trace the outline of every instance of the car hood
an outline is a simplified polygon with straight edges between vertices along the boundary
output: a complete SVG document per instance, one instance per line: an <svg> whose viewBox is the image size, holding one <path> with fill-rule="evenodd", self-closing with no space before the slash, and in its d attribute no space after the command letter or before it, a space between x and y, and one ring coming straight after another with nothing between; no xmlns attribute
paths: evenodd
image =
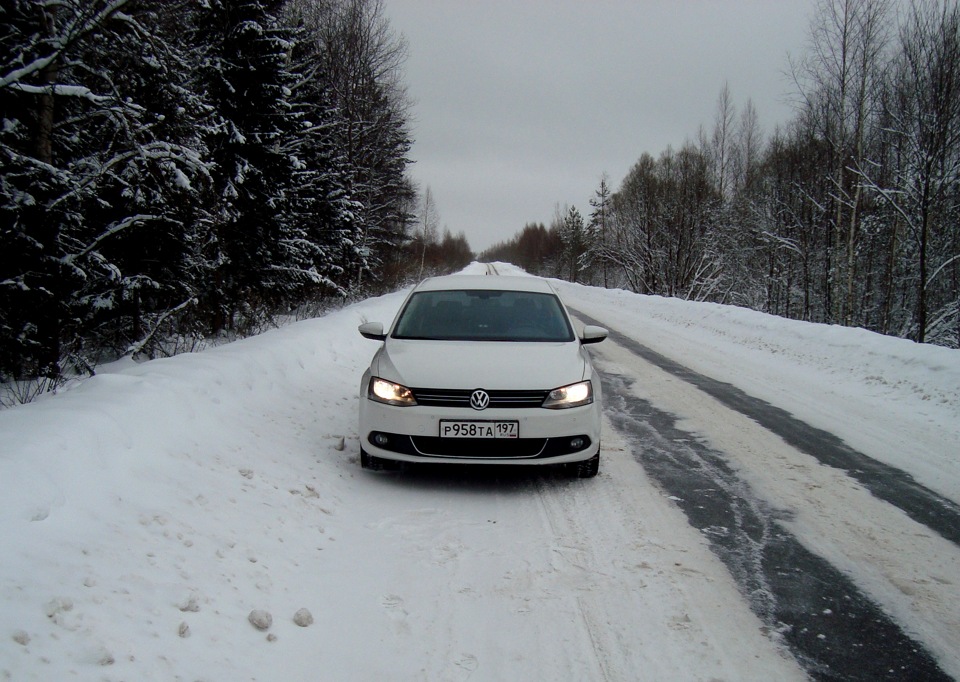
<svg viewBox="0 0 960 682"><path fill-rule="evenodd" d="M373 371L382 378L415 388L468 389L481 388L493 390L550 389L573 383L589 377L588 363L580 343L538 343L433 341L388 339L375 361Z"/></svg>

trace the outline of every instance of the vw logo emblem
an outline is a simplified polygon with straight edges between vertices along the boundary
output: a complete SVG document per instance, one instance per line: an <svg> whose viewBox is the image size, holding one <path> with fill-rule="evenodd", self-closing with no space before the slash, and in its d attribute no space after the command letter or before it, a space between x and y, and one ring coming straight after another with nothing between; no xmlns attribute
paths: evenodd
<svg viewBox="0 0 960 682"><path fill-rule="evenodd" d="M476 390L471 394L470 401L471 407L476 410L483 410L488 407L490 400L489 394L483 390Z"/></svg>

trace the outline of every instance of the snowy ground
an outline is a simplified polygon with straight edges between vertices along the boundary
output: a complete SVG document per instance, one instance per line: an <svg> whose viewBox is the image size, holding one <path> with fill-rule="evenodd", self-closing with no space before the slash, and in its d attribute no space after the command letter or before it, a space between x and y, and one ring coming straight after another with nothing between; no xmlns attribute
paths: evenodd
<svg viewBox="0 0 960 682"><path fill-rule="evenodd" d="M750 612L725 569L670 499L656 490L617 433L608 427L600 476L588 482L529 472L423 471L411 476L360 470L356 435L357 383L377 343L361 339L355 327L365 320L390 321L403 296L394 294L203 353L140 364L120 364L57 396L0 413L0 680L357 680L804 679L782 644ZM645 297L560 284L563 295L572 304L701 372L746 390L848 440L852 446L908 471L945 496L960 502L960 353L851 330L792 322L734 308ZM255 609L271 614L272 626L260 631L247 620ZM301 608L310 611L313 623L294 623Z"/></svg>

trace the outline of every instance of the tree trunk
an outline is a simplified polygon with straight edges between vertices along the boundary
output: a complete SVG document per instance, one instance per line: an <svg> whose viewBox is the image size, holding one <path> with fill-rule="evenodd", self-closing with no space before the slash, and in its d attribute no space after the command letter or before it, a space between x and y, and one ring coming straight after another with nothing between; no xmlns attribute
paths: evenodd
<svg viewBox="0 0 960 682"><path fill-rule="evenodd" d="M44 306L46 314L40 315L37 324L38 337L42 347L39 357L39 374L55 380L60 377L62 310L62 297L58 286L45 287L53 300ZM58 60L52 60L41 72L41 82L51 86L51 91L37 96L37 127L35 146L37 159L46 164L53 165L53 134L55 118L55 102L53 88L58 79L59 65ZM49 284L56 284L59 278L56 264L60 255L60 227L54 220L44 219L34 230L43 246L44 256L43 275ZM56 6L42 9L40 13L40 26L43 36L52 40L56 32L55 20Z"/></svg>
<svg viewBox="0 0 960 682"><path fill-rule="evenodd" d="M51 91L38 96L38 111L36 147L37 158L44 163L52 164L53 156L53 144L52 140L54 123L54 95L51 88ZM44 36L50 39L54 38L55 28L55 6L41 10L40 16L41 30ZM41 80L45 85L54 86L57 82L59 67L58 59L53 59L41 72Z"/></svg>
<svg viewBox="0 0 960 682"><path fill-rule="evenodd" d="M919 255L919 273L916 309L915 313L916 335L916 341L924 344L927 319L926 285L927 281L927 247L929 231L929 209L924 205L920 232Z"/></svg>

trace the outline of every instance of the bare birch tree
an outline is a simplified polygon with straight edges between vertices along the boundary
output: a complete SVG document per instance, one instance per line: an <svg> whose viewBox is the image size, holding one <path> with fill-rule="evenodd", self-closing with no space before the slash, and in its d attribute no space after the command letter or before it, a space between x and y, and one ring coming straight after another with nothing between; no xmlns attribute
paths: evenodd
<svg viewBox="0 0 960 682"><path fill-rule="evenodd" d="M888 0L818 0L816 13L810 27L810 51L805 59L792 65L793 74L804 100L819 128L819 133L832 147L833 196L823 198L833 206L831 223L824 227L832 231L832 248L826 250L824 291L828 310L832 319L848 324L853 324L853 292L856 275L856 253L859 230L860 187L848 169L862 163L865 157L865 146L871 114L875 112L884 51L888 41L887 21L890 11Z"/></svg>
<svg viewBox="0 0 960 682"><path fill-rule="evenodd" d="M876 194L894 210L896 219L905 225L910 238L913 265L914 301L910 337L923 343L931 332L929 314L932 294L948 276L957 277L960 247L956 226L960 213L960 67L960 5L954 2L915 2L901 33L898 57L895 63L893 93L890 101L888 134L892 137L895 164L890 187L877 180L875 168L862 165L857 168L864 187ZM960 346L960 303L955 284L942 287L942 294L934 299L939 307L936 325L951 325Z"/></svg>

